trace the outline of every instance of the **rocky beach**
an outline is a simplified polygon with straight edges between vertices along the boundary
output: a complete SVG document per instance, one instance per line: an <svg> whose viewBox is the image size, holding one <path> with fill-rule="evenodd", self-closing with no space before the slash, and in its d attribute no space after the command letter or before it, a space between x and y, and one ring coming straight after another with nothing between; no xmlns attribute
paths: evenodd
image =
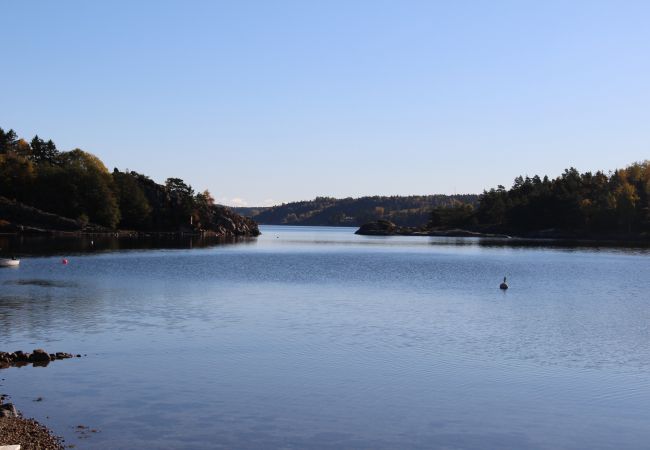
<svg viewBox="0 0 650 450"><path fill-rule="evenodd" d="M60 450L64 449L63 439L57 436L49 429L34 419L23 417L14 404L8 401L9 395L2 393L0 397L0 446L9 445L20 445L22 450ZM11 367L21 367L31 364L35 366L46 366L52 361L72 358L76 356L63 352L49 353L42 349L34 349L31 353L18 350L13 352L0 352L0 369L7 369ZM40 397L34 401L41 401ZM78 353L77 357L82 357Z"/></svg>

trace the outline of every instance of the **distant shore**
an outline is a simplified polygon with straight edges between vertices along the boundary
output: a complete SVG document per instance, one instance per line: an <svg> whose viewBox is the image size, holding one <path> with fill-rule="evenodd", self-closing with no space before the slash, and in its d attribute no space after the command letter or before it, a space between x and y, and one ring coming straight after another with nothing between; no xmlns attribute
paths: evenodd
<svg viewBox="0 0 650 450"><path fill-rule="evenodd" d="M359 235L376 236L419 236L442 237L471 237L487 239L501 239L513 242L530 242L561 241L567 243L616 244L641 244L650 245L650 236L640 234L605 234L597 235L553 229L524 232L501 233L493 230L483 230L483 231L453 228L400 227L389 221L380 220L363 224L355 233Z"/></svg>
<svg viewBox="0 0 650 450"><path fill-rule="evenodd" d="M22 230L4 231L0 231L0 236L53 237L83 237L146 238L156 237L159 238L182 237L213 237L217 238L226 237L255 237L261 234L258 230L254 233L246 234L219 233L211 230L199 231L143 231L125 230L103 231L67 231L47 229L25 228Z"/></svg>

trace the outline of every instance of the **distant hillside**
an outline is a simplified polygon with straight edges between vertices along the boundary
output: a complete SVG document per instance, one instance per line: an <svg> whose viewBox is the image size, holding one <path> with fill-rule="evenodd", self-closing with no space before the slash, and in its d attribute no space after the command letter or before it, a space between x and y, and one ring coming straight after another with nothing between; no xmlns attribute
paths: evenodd
<svg viewBox="0 0 650 450"><path fill-rule="evenodd" d="M248 207L233 208L237 213L250 218L261 224L279 224L335 226L357 226L370 221L381 219L385 219L402 226L416 226L428 222L432 209L437 208L454 206L460 202L465 204L476 205L479 196L472 194L464 195L434 195L412 196L380 196L338 199L318 196L315 200L294 202L271 207Z"/></svg>

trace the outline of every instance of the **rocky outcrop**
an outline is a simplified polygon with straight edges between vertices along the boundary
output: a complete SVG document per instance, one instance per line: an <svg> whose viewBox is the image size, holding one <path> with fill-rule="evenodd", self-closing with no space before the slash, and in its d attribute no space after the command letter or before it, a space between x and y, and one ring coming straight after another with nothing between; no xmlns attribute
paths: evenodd
<svg viewBox="0 0 650 450"><path fill-rule="evenodd" d="M30 206L0 196L0 233L39 234L99 234L103 233L121 235L120 230L110 230L95 224L84 224L79 221L46 212ZM239 215L228 207L213 205L210 211L210 220L200 228L192 228L188 227L174 231L165 230L159 231L154 230L132 231L127 232L129 236L176 233L197 234L209 234L224 237L256 236L261 235L257 223L252 219Z"/></svg>
<svg viewBox="0 0 650 450"><path fill-rule="evenodd" d="M403 228L398 226L392 222L385 220L379 220L377 221L370 222L361 226L355 233L361 235L383 235L381 236L389 235L402 234Z"/></svg>
<svg viewBox="0 0 650 450"><path fill-rule="evenodd" d="M42 349L34 349L32 353L27 353L19 350L14 352L0 352L0 369L15 366L23 366L31 363L36 366L47 366L51 361L72 358L75 356L71 354L63 352L49 353ZM76 357L81 357L81 355L76 355Z"/></svg>
<svg viewBox="0 0 650 450"><path fill-rule="evenodd" d="M219 235L224 236L257 236L261 234L259 230L258 225L255 221L247 217L239 215L229 208L222 206L214 206L212 210L212 215L209 229Z"/></svg>
<svg viewBox="0 0 650 450"><path fill-rule="evenodd" d="M0 232L45 232L49 230L58 231L81 231L82 225L80 222L41 210L0 196Z"/></svg>

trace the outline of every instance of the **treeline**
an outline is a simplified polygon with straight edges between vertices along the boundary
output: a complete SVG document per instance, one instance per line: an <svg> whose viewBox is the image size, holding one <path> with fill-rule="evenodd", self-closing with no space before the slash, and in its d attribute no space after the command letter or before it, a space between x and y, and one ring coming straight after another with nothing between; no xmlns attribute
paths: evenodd
<svg viewBox="0 0 650 450"><path fill-rule="evenodd" d="M312 225L329 226L357 226L370 221L382 219L391 221L402 226L412 226L419 225L427 221L433 208L451 207L458 203L473 205L478 201L478 195L434 195L412 196L379 196L339 199L327 197L321 197L308 201L293 202L267 208L233 208L239 213L251 217L256 221L263 224Z"/></svg>
<svg viewBox="0 0 650 450"><path fill-rule="evenodd" d="M429 223L429 228L462 227L522 234L547 230L565 231L576 235L637 234L650 233L650 160L607 173L601 171L580 173L574 168L566 169L562 175L554 179L536 176L517 177L509 190L502 185L482 193L477 205L457 204L449 208L439 208L432 211Z"/></svg>
<svg viewBox="0 0 650 450"><path fill-rule="evenodd" d="M207 190L196 194L192 187L179 178L168 178L163 186L156 183L146 176L132 171L122 172L116 169L111 173L99 158L83 150L59 151L52 140L44 140L36 136L29 142L18 138L14 130L5 131L0 127L0 196L48 212L76 220L83 227L90 223L113 229L123 229L143 231L192 231L207 230L219 232L236 230L241 225L255 234L257 228L253 221L245 220L223 207L215 205L213 198Z"/></svg>

